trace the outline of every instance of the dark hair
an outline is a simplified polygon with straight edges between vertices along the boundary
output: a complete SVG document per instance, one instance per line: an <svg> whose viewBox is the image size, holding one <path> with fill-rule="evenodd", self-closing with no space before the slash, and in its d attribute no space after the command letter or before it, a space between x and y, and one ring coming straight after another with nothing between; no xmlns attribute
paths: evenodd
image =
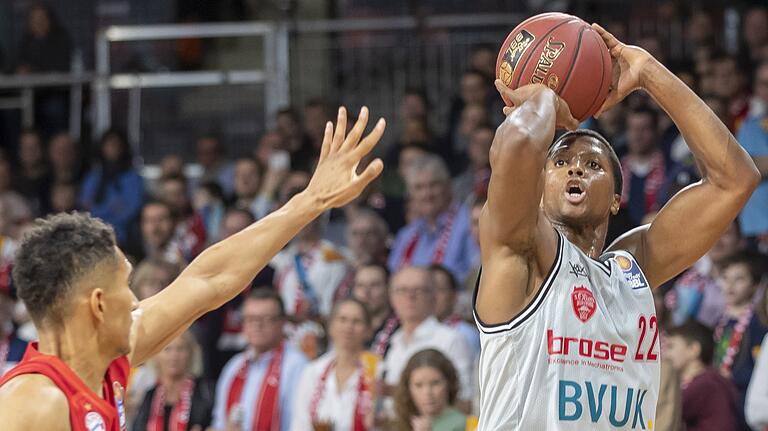
<svg viewBox="0 0 768 431"><path fill-rule="evenodd" d="M86 213L75 212L57 214L36 220L35 225L24 237L17 251L13 271L13 281L20 297L37 325L49 323L62 323L67 316L69 302L76 283L98 265L109 260L116 262L115 246L116 242L113 229L99 219L93 218Z"/></svg>
<svg viewBox="0 0 768 431"><path fill-rule="evenodd" d="M160 184L164 184L168 182L181 182L185 189L188 189L188 183L186 178L182 175L177 174L173 174L160 178L159 181Z"/></svg>
<svg viewBox="0 0 768 431"><path fill-rule="evenodd" d="M426 349L416 353L410 358L401 374L399 383L396 390L395 399L398 426L398 430L411 431L411 418L420 414L410 394L410 381L412 372L418 368L427 367L434 368L440 372L446 380L448 388L448 405L453 405L457 397L459 384L456 369L449 359L442 353L435 349Z"/></svg>
<svg viewBox="0 0 768 431"><path fill-rule="evenodd" d="M223 218L226 218L233 214L239 214L245 216L249 220L249 224L255 223L256 219L252 212L245 208L237 207L229 207L226 211Z"/></svg>
<svg viewBox="0 0 768 431"><path fill-rule="evenodd" d="M548 159L552 157L554 148L555 150L559 144L570 144L570 141L574 140L580 137L589 137L594 139L608 151L609 159L614 181L614 193L621 195L623 188L623 180L621 164L617 155L614 149L607 140L607 139L597 132L589 129L578 129L576 130L567 132L560 136L550 147L547 157Z"/></svg>
<svg viewBox="0 0 768 431"><path fill-rule="evenodd" d="M694 320L690 320L679 326L673 327L668 330L668 336L678 336L684 339L689 343L698 343L700 346L700 353L699 358L702 363L706 365L710 365L713 359L715 346L714 343L712 330L704 325Z"/></svg>
<svg viewBox="0 0 768 431"><path fill-rule="evenodd" d="M141 211L140 218L143 218L143 214L145 209L150 206L161 206L165 208L171 216L172 218L173 216L173 211L172 211L170 206L165 202L161 200L153 198L145 202L142 206Z"/></svg>
<svg viewBox="0 0 768 431"><path fill-rule="evenodd" d="M216 181L212 181L208 180L210 181L205 181L201 183L198 187L200 189L206 190L210 195L218 199L223 200L225 198L223 189L220 184L219 185Z"/></svg>
<svg viewBox="0 0 768 431"><path fill-rule="evenodd" d="M366 305L361 301L351 296L345 298L340 300L334 304L329 315L328 320L328 325L334 319L341 305L349 303L355 304L360 307L363 313L363 319L367 326L370 328L372 324L372 319L369 311Z"/></svg>
<svg viewBox="0 0 768 431"><path fill-rule="evenodd" d="M381 264L381 263L372 262L360 266L357 270L358 271L359 271L365 268L375 268L380 270L385 276L385 283L388 284L391 273L386 265Z"/></svg>
<svg viewBox="0 0 768 431"><path fill-rule="evenodd" d="M732 255L723 259L719 264L719 269L722 271L731 266L741 264L746 265L753 283L754 284L760 283L765 274L766 258L765 256L759 253L751 251L739 251Z"/></svg>
<svg viewBox="0 0 768 431"><path fill-rule="evenodd" d="M246 301L250 300L259 301L273 301L277 304L279 312L279 317L285 317L286 315L284 303L281 297L275 289L271 287L267 286L261 286L263 287L258 287L251 290L246 297Z"/></svg>
<svg viewBox="0 0 768 431"><path fill-rule="evenodd" d="M433 273L441 273L445 275L449 280L450 287L454 291L458 291L458 285L454 276L446 267L440 264L432 264L427 268Z"/></svg>
<svg viewBox="0 0 768 431"><path fill-rule="evenodd" d="M103 152L103 148L107 140L114 137L122 146L122 152L119 159L115 162L119 172L125 171L132 167L133 159L132 150L128 142L126 133L122 130L116 128L112 128L103 133L99 142L98 151L98 159L103 165L106 161Z"/></svg>
<svg viewBox="0 0 768 431"><path fill-rule="evenodd" d="M630 109L628 115L645 115L650 117L655 131L658 124L658 112L650 106L644 105L640 105L634 107Z"/></svg>

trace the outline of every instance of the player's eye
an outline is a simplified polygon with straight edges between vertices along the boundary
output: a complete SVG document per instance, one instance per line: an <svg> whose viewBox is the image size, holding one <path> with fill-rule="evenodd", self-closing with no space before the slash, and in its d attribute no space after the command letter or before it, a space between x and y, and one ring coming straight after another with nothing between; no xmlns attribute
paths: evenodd
<svg viewBox="0 0 768 431"><path fill-rule="evenodd" d="M591 161L589 164L589 167L592 169L598 170L602 168L601 167L600 164L595 161Z"/></svg>
<svg viewBox="0 0 768 431"><path fill-rule="evenodd" d="M555 161L555 166L557 167L561 167L565 165L565 161L563 159L559 159Z"/></svg>

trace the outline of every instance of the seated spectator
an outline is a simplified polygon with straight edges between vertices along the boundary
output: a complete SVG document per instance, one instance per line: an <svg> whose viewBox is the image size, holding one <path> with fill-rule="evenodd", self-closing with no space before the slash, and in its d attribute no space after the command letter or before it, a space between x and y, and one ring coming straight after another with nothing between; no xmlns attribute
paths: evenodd
<svg viewBox="0 0 768 431"><path fill-rule="evenodd" d="M686 430L738 430L738 412L735 389L730 381L722 376L712 365L714 347L712 330L695 321L690 321L683 325L671 328L665 337L663 355L669 359L672 367L681 374L682 394L682 415Z"/></svg>
<svg viewBox="0 0 768 431"><path fill-rule="evenodd" d="M300 377L307 362L303 354L285 342L283 332L286 314L281 298L272 289L254 289L245 301L242 308L243 330L249 345L246 351L233 357L226 365L216 385L216 395L213 416L213 429L219 431L260 429L265 430L275 429L289 430L294 416L292 406L298 394ZM272 401L260 403L260 399Z"/></svg>
<svg viewBox="0 0 768 431"><path fill-rule="evenodd" d="M714 328L725 311L725 300L721 289L717 281L719 266L723 261L744 248L744 242L739 231L739 225L735 220L726 230L708 252L676 280L673 287L666 295L665 302L671 313L672 324L677 326L681 325L689 320L694 319L710 328Z"/></svg>
<svg viewBox="0 0 768 431"><path fill-rule="evenodd" d="M281 144L280 148L290 153L292 163L294 160L294 154L301 152L303 148L307 148L309 143L302 127L302 123L297 112L291 107L278 111L276 119L276 129L280 136L281 140Z"/></svg>
<svg viewBox="0 0 768 431"><path fill-rule="evenodd" d="M161 259L155 258L149 258L142 261L135 269L132 275L131 284L131 288L139 301L143 300L155 295L173 282L180 272L180 268L176 265Z"/></svg>
<svg viewBox="0 0 768 431"><path fill-rule="evenodd" d="M186 332L171 342L153 359L157 375L157 384L146 393L133 422L132 431L167 431L205 429L211 424L214 399L213 387L209 382L200 379L201 367L201 355L200 348L190 332Z"/></svg>
<svg viewBox="0 0 768 431"><path fill-rule="evenodd" d="M223 190L217 183L211 182L205 182L198 185L193 197L192 202L195 212L201 215L205 229L206 235L206 241L208 245L218 242L222 237L220 230L225 211L225 207Z"/></svg>
<svg viewBox="0 0 768 431"><path fill-rule="evenodd" d="M304 107L302 128L305 135L305 140L300 148L291 151L291 165L292 169L299 170L307 172L311 171L319 154L323 139L326 123L333 119L333 112L327 101L321 98L315 98L308 100Z"/></svg>
<svg viewBox="0 0 768 431"><path fill-rule="evenodd" d="M408 361L400 377L396 395L397 429L404 431L464 431L467 427L467 416L453 406L457 400L460 385L456 369L448 358L438 350L432 349L426 349L414 354Z"/></svg>
<svg viewBox="0 0 768 431"><path fill-rule="evenodd" d="M14 178L14 172L11 160L8 155L4 150L0 149L0 194L4 194L7 192L13 192L12 182Z"/></svg>
<svg viewBox="0 0 768 431"><path fill-rule="evenodd" d="M20 241L24 230L33 220L33 216L32 211L27 201L19 194L15 192L5 192L0 195L0 265L12 263L18 242Z"/></svg>
<svg viewBox="0 0 768 431"><path fill-rule="evenodd" d="M168 262L182 266L188 263L184 259L185 254L181 246L173 241L174 237L175 226L173 216L170 207L165 203L158 201L150 201L145 204L141 212L141 227L143 251L143 255L150 258L155 258L162 259Z"/></svg>
<svg viewBox="0 0 768 431"><path fill-rule="evenodd" d="M383 381L392 388L397 385L407 362L414 353L427 348L435 348L451 358L459 376L462 400L472 400L470 377L473 364L471 350L461 334L438 321L434 315L436 298L433 280L430 271L424 268L407 266L393 275L390 282L390 301L401 324L400 328L393 334L390 347L384 359L383 370Z"/></svg>
<svg viewBox="0 0 768 431"><path fill-rule="evenodd" d="M352 297L363 303L371 315L371 330L365 347L383 358L389 349L391 338L400 325L399 320L390 306L388 289L389 273L385 265L369 264L358 268L355 274Z"/></svg>
<svg viewBox="0 0 768 431"><path fill-rule="evenodd" d="M185 253L184 260L189 263L206 247L206 232L202 217L193 209L185 177L171 176L161 179L159 186L159 199L166 203L171 210L175 223L174 241L180 244Z"/></svg>
<svg viewBox="0 0 768 431"><path fill-rule="evenodd" d="M214 182L220 185L226 196L232 195L234 188L233 184L234 180L234 165L226 159L224 147L216 137L210 135L206 135L199 138L196 143L196 161L201 167L203 171L200 182Z"/></svg>
<svg viewBox="0 0 768 431"><path fill-rule="evenodd" d="M734 130L738 131L744 119L748 116L749 104L749 97L746 78L741 71L741 67L736 57L723 53L714 53L710 59L712 80L712 91L718 96L728 100L728 110L733 122L728 125L730 130Z"/></svg>
<svg viewBox="0 0 768 431"><path fill-rule="evenodd" d="M374 415L374 395L375 377L380 358L374 354L365 352L365 335L370 329L371 321L364 305L355 299L345 299L335 304L328 322L328 333L333 347L329 352L312 362L304 369L300 385L302 389L295 400L294 409L295 416L291 425L293 431L300 431L316 429L332 429L336 431L357 431L373 429Z"/></svg>
<svg viewBox="0 0 768 431"><path fill-rule="evenodd" d="M30 73L53 72L64 72L70 70L71 44L70 37L58 21L51 8L43 4L39 3L30 8L27 18L26 27L18 50L19 56L16 72L21 74Z"/></svg>
<svg viewBox="0 0 768 431"><path fill-rule="evenodd" d="M40 135L36 130L28 129L19 135L18 161L15 176L12 181L15 190L27 199L34 214L38 216L45 214L49 211L50 206L48 201L50 185L50 173L44 145Z"/></svg>
<svg viewBox="0 0 768 431"><path fill-rule="evenodd" d="M768 330L754 311L753 299L765 270L765 259L760 255L744 252L735 255L721 263L719 282L724 294L726 305L725 312L716 327L714 336L715 348L714 365L719 368L721 373L733 382L737 390L737 401L742 422L746 392L761 343Z"/></svg>
<svg viewBox="0 0 768 431"><path fill-rule="evenodd" d="M397 233L388 261L389 269L394 272L407 265L418 265L441 264L449 269L457 279L464 280L475 261L480 249L472 239L470 233L469 210L465 206L452 202L449 173L443 161L437 156L425 156L414 163L407 173L407 184L413 212L417 219L412 221Z"/></svg>
<svg viewBox="0 0 768 431"><path fill-rule="evenodd" d="M473 358L476 358L480 353L480 338L478 329L474 324L470 324L461 317L456 311L459 286L451 272L441 265L434 264L429 267L432 276L435 293L435 317L443 324L457 331L462 335L474 354Z"/></svg>
<svg viewBox="0 0 768 431"><path fill-rule="evenodd" d="M104 133L100 141L98 157L98 163L84 178L80 191L79 206L86 211L90 212L92 216L100 218L114 227L116 236L119 243L126 243L129 227L140 215L144 197L144 186L142 178L134 167L131 150L123 134L115 130L111 130Z"/></svg>
<svg viewBox="0 0 768 431"><path fill-rule="evenodd" d="M263 168L256 159L250 158L240 158L235 163L234 186L234 192L235 206L249 210L258 219L262 218L270 212L274 204L273 197L260 194L261 190L263 173Z"/></svg>
<svg viewBox="0 0 768 431"><path fill-rule="evenodd" d="M745 410L746 422L755 430L761 430L768 429L768 335L766 335L763 340L746 395ZM764 325L768 326L768 289L764 289L760 300L757 305L756 313Z"/></svg>
<svg viewBox="0 0 768 431"><path fill-rule="evenodd" d="M67 132L59 132L50 139L48 149L48 157L51 167L51 179L54 184L59 184L63 183L67 184L79 182L84 174L83 158L81 154L79 146Z"/></svg>
<svg viewBox="0 0 768 431"><path fill-rule="evenodd" d="M26 349L27 343L19 338L13 330L13 323L12 318L15 305L15 301L12 295L10 279L10 265L4 265L0 270L0 376L15 366L22 358Z"/></svg>
<svg viewBox="0 0 768 431"><path fill-rule="evenodd" d="M78 209L77 206L77 202L78 186L74 183L52 183L50 190L50 195L49 199L51 212L70 212Z"/></svg>
<svg viewBox="0 0 768 431"><path fill-rule="evenodd" d="M355 268L370 264L379 264L386 265L388 250L388 228L386 223L377 213L370 209L363 207L349 211L350 216L347 221L346 238L347 247L349 251L351 264Z"/></svg>
<svg viewBox="0 0 768 431"><path fill-rule="evenodd" d="M470 164L463 173L453 180L453 192L457 199L462 202L472 200L478 196L483 196L487 195L487 190L490 177L490 169L489 152L495 135L495 131L490 125L481 125L471 132L469 139L469 144L468 153Z"/></svg>

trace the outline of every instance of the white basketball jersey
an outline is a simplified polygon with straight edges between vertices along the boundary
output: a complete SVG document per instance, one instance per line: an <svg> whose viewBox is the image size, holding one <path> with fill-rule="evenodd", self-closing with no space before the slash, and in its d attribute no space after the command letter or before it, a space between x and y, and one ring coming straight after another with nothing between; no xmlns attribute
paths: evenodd
<svg viewBox="0 0 768 431"><path fill-rule="evenodd" d="M659 332L652 295L646 279L632 254L621 251L607 253L598 260L591 259L558 232L558 253L553 266L533 300L514 318L505 324L486 325L479 321L475 308L475 318L481 333L479 431L539 430L653 430L660 381Z"/></svg>

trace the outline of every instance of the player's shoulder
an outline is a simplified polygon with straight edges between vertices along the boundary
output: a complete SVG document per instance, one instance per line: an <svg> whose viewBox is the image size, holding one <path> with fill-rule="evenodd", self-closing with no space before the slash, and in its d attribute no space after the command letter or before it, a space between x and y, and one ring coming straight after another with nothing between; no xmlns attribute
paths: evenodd
<svg viewBox="0 0 768 431"><path fill-rule="evenodd" d="M70 431L69 421L62 421L61 418L69 418L69 407L67 397L49 378L39 374L28 374L15 377L4 384L0 389L0 423L4 424L3 429L9 431L34 430L41 429L57 431Z"/></svg>

